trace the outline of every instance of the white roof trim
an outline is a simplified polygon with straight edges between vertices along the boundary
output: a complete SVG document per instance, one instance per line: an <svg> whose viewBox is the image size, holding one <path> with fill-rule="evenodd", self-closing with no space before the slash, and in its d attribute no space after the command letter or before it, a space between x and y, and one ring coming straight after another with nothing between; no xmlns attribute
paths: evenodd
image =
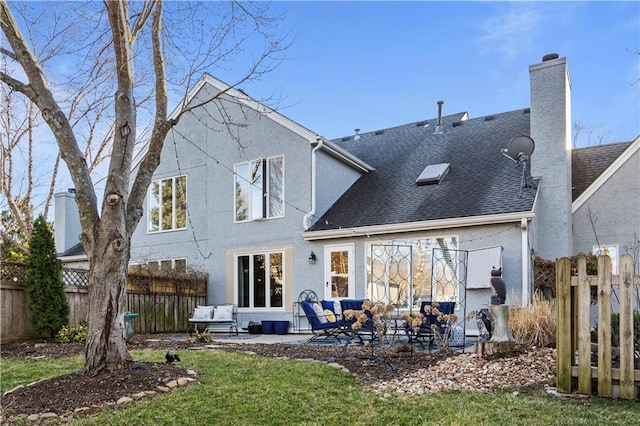
<svg viewBox="0 0 640 426"><path fill-rule="evenodd" d="M572 203L572 214L574 213L586 202L594 195L596 191L600 189L604 183L618 171L622 165L628 161L636 152L640 150L640 135L633 142L609 167Z"/></svg>
<svg viewBox="0 0 640 426"><path fill-rule="evenodd" d="M81 255L63 256L59 256L58 259L63 263L69 262L84 261L88 261L88 257L85 253L85 255Z"/></svg>
<svg viewBox="0 0 640 426"><path fill-rule="evenodd" d="M473 226L478 226L513 222L520 224L522 219L531 219L535 216L534 212L518 212L516 213L510 213L469 217L444 219L428 221L402 223L398 224L365 226L366 227L334 229L319 231L307 231L302 234L304 240L309 241L375 235L432 230Z"/></svg>
<svg viewBox="0 0 640 426"><path fill-rule="evenodd" d="M362 173L368 173L375 170L375 168L342 148L334 143L323 138L323 143L320 149L328 152L327 153L337 158L351 166Z"/></svg>

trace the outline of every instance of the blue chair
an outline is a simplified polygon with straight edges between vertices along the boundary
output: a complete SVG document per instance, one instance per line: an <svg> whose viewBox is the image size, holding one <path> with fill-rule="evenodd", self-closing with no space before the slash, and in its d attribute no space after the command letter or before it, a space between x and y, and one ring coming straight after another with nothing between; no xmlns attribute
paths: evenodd
<svg viewBox="0 0 640 426"><path fill-rule="evenodd" d="M369 311L365 311L365 314L370 318L358 328L352 328L353 324L357 321L356 318L344 318L345 331L350 334L352 338L356 337L363 343L362 335L368 335L371 341L373 342L375 327ZM363 311L363 304L367 299L341 299L340 301L343 314L343 316L346 310Z"/></svg>
<svg viewBox="0 0 640 426"><path fill-rule="evenodd" d="M435 302L435 306L440 313L445 315L449 315L454 313L456 302L441 302L423 301L421 305L420 312L423 316L423 320L419 327L415 328L407 325L406 331L410 342L419 341L423 341L428 337L430 346L434 343L435 333L439 333L442 337L447 335L449 325L445 319L439 319L440 315L433 312L432 306Z"/></svg>
<svg viewBox="0 0 640 426"><path fill-rule="evenodd" d="M333 301L328 301L322 300L319 305L321 312L314 309L313 303L305 301L300 302L306 317L310 324L313 335L307 342L308 343L318 339L325 339L334 338L340 342L339 334L346 334L344 321L342 315L334 313ZM327 315L326 309L330 310L333 316Z"/></svg>

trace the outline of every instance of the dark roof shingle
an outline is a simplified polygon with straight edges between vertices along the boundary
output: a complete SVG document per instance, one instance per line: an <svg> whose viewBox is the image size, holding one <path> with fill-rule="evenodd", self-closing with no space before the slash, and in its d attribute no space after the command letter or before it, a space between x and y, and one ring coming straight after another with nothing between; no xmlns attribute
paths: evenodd
<svg viewBox="0 0 640 426"><path fill-rule="evenodd" d="M572 201L575 201L631 144L633 142L622 142L575 149L572 152Z"/></svg>
<svg viewBox="0 0 640 426"><path fill-rule="evenodd" d="M428 120L429 126L425 127L424 121L387 129L382 132L362 133L359 139L349 138L335 139L334 142L375 168L373 172L361 176L309 230L319 230L393 224L506 213L531 211L537 190L521 188L522 168L501 154L501 149L506 147L513 137L529 134L529 109L492 115L492 119L479 118L461 121L466 114L459 114L443 117L444 134L433 135L436 120ZM440 184L419 186L414 182L427 165L450 162L451 168Z"/></svg>

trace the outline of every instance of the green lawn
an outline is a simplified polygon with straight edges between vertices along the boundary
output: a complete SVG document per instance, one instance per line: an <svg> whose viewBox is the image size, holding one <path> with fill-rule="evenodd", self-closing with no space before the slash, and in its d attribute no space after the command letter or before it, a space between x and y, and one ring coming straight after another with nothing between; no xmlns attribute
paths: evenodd
<svg viewBox="0 0 640 426"><path fill-rule="evenodd" d="M118 410L108 409L97 416L73 422L73 424L128 425L334 425L515 425L638 424L639 403L598 399L580 399L558 398L547 395L541 387L513 390L490 395L465 392L449 392L411 397L383 396L367 392L348 374L320 363L266 358L247 354L216 351L186 351L180 353L182 366L199 371L198 382L150 400L134 403ZM81 356L61 360L47 359L38 360L0 359L2 392L24 383L77 370L83 365ZM164 355L159 351L134 351L133 356L140 360L157 360Z"/></svg>

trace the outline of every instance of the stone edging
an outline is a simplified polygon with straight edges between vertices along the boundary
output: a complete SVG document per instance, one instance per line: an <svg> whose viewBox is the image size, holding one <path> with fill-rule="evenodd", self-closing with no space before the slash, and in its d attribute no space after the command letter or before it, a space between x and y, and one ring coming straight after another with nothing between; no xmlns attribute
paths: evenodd
<svg viewBox="0 0 640 426"><path fill-rule="evenodd" d="M75 408L73 411L69 411L59 415L53 412L48 412L32 414L25 414L23 413L12 415L8 417L0 416L0 424L17 422L26 420L35 424L39 424L48 420L56 419L65 422L77 415L87 413L92 410L99 410L105 407L114 406L114 407L121 406L132 402L154 397L158 395L170 392L179 387L185 387L196 380L197 374L194 370L187 370L188 377L180 377L164 384L164 386L158 385L155 390L150 390L138 392L129 396L125 396L118 399L118 400L95 405ZM34 382L26 385L21 385L4 393L3 398L16 390L33 385L39 382Z"/></svg>

